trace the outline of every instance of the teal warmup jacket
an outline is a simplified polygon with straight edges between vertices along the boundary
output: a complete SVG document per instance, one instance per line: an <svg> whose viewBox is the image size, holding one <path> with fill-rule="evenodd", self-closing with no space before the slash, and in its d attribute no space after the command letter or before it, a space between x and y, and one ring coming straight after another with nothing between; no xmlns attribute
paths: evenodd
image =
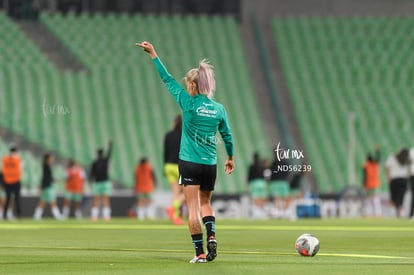
<svg viewBox="0 0 414 275"><path fill-rule="evenodd" d="M162 80L171 94L182 110L183 116L183 121L182 134L179 157L181 160L199 164L203 164L212 165L217 164L217 160L216 145L220 142L216 135L218 130L222 138L228 156L233 156L233 138L226 111L222 105L200 94L191 97L185 90L169 73L160 59L156 57L153 62Z"/></svg>

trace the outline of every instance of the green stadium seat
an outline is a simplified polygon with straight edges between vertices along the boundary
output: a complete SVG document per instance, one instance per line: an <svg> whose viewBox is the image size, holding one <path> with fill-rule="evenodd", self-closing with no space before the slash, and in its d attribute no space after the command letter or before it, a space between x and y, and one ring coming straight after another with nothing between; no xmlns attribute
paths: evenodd
<svg viewBox="0 0 414 275"><path fill-rule="evenodd" d="M413 127L409 124L414 111L409 105L412 101L412 88L408 83L414 72L414 63L405 61L413 59L409 49L414 39L412 34L414 19L409 17L294 17L292 18L274 18L273 28L283 67L285 71L288 87L294 101L294 106L306 147L310 153L309 158L314 170L320 192L338 192L348 184L347 172L348 134L348 112L354 112L356 116L356 146L355 150L356 162L355 170L361 179L361 167L367 152L372 151L374 144L379 143L383 151L384 160L387 155L403 146L412 146ZM383 191L387 188L383 174Z"/></svg>
<svg viewBox="0 0 414 275"><path fill-rule="evenodd" d="M113 139L115 144L111 169L111 176L124 187L133 187L133 170L140 157L148 155L159 177L159 188L169 188L168 183L163 179L162 146L164 135L172 126L172 119L179 111L174 101L167 93L146 55L140 52L134 45L139 40L152 40L171 73L178 79L182 79L188 69L194 67L201 58L208 57L215 66L218 86L216 98L227 106L236 141L237 172L227 178L219 168L219 180L226 182L217 186L217 191L224 193L238 193L244 190L247 167L254 150L269 158L272 152L268 142L247 68L237 24L234 18L222 16L206 17L183 16L103 15L80 15L40 14L40 20L87 67L88 73L59 72L52 65L6 16L0 14L1 25L7 25L10 43L18 43L18 47L0 45L0 52L7 52L7 71L4 86L12 90L0 104L2 112L12 112L10 108L26 96L34 103L27 106L30 117L19 112L12 119L0 117L0 123L24 135L29 140L39 142L45 147L69 158L73 157L87 168L95 156L96 148L106 146L109 139ZM70 109L70 115L43 116L41 106L44 100L52 104L60 104ZM37 182L38 174L33 170L27 180ZM232 49L225 54L217 50L217 46ZM189 37L188 33L198 34L203 41ZM219 153L225 155L221 143ZM221 155L219 166L224 162Z"/></svg>

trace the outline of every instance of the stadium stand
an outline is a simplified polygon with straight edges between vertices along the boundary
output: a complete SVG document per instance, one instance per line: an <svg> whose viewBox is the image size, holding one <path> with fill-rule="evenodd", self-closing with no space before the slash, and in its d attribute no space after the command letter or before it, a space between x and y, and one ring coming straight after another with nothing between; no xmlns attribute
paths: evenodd
<svg viewBox="0 0 414 275"><path fill-rule="evenodd" d="M414 65L412 51L414 40L412 33L414 22L413 17L276 17L272 22L275 41L279 50L288 86L293 99L294 107L305 144L320 191L324 193L339 192L348 184L348 114L355 113L356 162L354 169L358 172L357 183L361 182L361 166L367 152L372 151L375 144L381 145L384 161L389 153L396 151L402 147L412 145L414 108L410 106L414 99L412 91L412 77L414 73ZM383 191L387 188L383 177Z"/></svg>
<svg viewBox="0 0 414 275"><path fill-rule="evenodd" d="M42 14L40 20L87 66L88 72L59 72L5 15L0 14L0 25L7 30L5 39L7 43L0 43L0 51L3 61L0 66L6 66L2 90L10 91L0 103L0 123L30 140L41 144L47 149L69 158L73 157L84 165L89 165L94 157L96 148L105 146L109 139L113 139L115 144L111 170L112 177L124 187L131 187L133 183L133 169L140 156L146 155L155 166L161 188L167 188L168 184L162 177L162 146L164 134L172 127L172 119L179 111L151 66L150 60L133 45L140 40L152 40L171 73L179 79L202 58L208 57L215 66L218 85L216 99L227 106L236 142L236 163L238 170L232 177L225 177L223 171L219 168L217 190L221 193L238 193L244 190L246 169L252 152L256 150L267 155L271 154L261 120L252 85L247 70L236 21L233 17L153 16L99 15L63 16L59 14L51 15ZM222 144L219 144L219 164L221 168L225 154ZM38 182L33 178L28 182Z"/></svg>

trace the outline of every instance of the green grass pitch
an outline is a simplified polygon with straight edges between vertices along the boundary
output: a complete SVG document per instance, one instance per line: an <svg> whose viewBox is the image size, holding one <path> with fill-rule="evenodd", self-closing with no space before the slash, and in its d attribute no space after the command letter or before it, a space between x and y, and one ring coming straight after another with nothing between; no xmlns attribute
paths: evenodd
<svg viewBox="0 0 414 275"><path fill-rule="evenodd" d="M217 227L217 237L219 244L219 255L215 261L205 264L188 264L194 253L186 226L173 226L167 221L154 221L140 222L134 219L115 219L109 223L71 220L60 222L46 219L40 222L25 219L11 222L0 221L0 274L181 274L328 274L411 274L414 269L414 221L389 219L383 220L339 220L335 219L319 220L299 220L294 222L274 220L270 221L218 220ZM294 242L301 233L312 233L320 239L320 252L314 257L301 257L294 251Z"/></svg>

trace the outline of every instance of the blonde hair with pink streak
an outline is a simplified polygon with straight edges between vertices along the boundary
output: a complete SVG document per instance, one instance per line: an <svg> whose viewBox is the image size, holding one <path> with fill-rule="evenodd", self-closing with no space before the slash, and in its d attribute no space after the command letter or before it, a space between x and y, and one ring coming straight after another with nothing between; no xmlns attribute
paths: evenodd
<svg viewBox="0 0 414 275"><path fill-rule="evenodd" d="M214 97L216 86L214 73L213 66L205 59L200 61L198 68L191 69L186 75L185 79L190 82L194 82L199 93L211 99Z"/></svg>

